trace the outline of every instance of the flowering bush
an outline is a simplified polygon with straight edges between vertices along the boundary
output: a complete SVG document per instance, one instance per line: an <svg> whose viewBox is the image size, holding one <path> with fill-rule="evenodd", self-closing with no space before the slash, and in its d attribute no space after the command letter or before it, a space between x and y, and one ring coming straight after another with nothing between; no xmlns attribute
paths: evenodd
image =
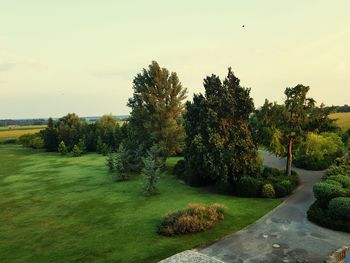
<svg viewBox="0 0 350 263"><path fill-rule="evenodd" d="M204 231L210 228L214 225L219 221L224 219L224 213L225 207L219 204L214 204L207 206L200 204L190 204L187 208L179 211L172 212L165 216L160 226L159 225L158 233L163 235L170 236L179 235Z"/></svg>

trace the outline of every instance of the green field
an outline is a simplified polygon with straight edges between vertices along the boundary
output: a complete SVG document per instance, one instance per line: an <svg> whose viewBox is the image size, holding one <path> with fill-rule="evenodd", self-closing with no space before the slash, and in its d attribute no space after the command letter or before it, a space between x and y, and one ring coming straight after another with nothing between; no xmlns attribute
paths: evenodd
<svg viewBox="0 0 350 263"><path fill-rule="evenodd" d="M30 126L10 126L0 127L0 142L1 140L10 139L16 139L20 137L21 135L30 133L30 134L38 132L46 127L46 125L34 125Z"/></svg>
<svg viewBox="0 0 350 263"><path fill-rule="evenodd" d="M76 158L26 149L16 145L1 145L0 150L0 246L1 262L147 262L154 262L181 251L212 242L244 227L256 220L279 204L281 200L239 198L235 197L215 194L196 188L191 188L178 181L170 174L164 174L159 183L160 194L152 197L144 197L142 187L142 177L134 175L129 182L113 182L104 164L106 158L97 154L89 154ZM157 235L156 230L162 216L168 212L185 207L189 203L221 203L227 207L227 213L224 221L220 222L212 229L207 232L179 237L165 237ZM168 165L173 165L177 159L169 158Z"/></svg>
<svg viewBox="0 0 350 263"><path fill-rule="evenodd" d="M350 129L350 113L333 113L335 114L331 114L330 117L337 120L336 122L338 126L344 130L346 130Z"/></svg>

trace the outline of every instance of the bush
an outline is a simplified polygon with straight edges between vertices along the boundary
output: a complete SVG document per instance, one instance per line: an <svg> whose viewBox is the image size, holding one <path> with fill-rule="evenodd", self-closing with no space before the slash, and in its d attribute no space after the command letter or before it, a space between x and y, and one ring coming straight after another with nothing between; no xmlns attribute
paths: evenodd
<svg viewBox="0 0 350 263"><path fill-rule="evenodd" d="M167 236L171 236L180 235L199 232L204 231L210 228L214 225L219 221L224 219L224 206L218 204L214 204L209 206L198 204L192 204L185 209L170 213L165 216L161 224L158 229L158 233Z"/></svg>
<svg viewBox="0 0 350 263"><path fill-rule="evenodd" d="M264 178L273 177L277 177L282 175L283 171L280 170L276 168L268 167L264 167L262 174L262 175Z"/></svg>
<svg viewBox="0 0 350 263"><path fill-rule="evenodd" d="M335 181L341 184L342 187L346 188L350 188L350 176L340 175L333 175L326 178L328 179L325 181L329 182L330 180Z"/></svg>
<svg viewBox="0 0 350 263"><path fill-rule="evenodd" d="M338 197L342 197L346 195L346 191L340 186L335 185L327 183L326 181L322 182L319 182L314 185L313 190L315 197L318 201L321 206L325 208L328 207L329 201L334 198Z"/></svg>
<svg viewBox="0 0 350 263"><path fill-rule="evenodd" d="M173 174L179 179L185 180L183 179L185 179L186 169L186 164L185 160L179 160L176 164L173 169Z"/></svg>
<svg viewBox="0 0 350 263"><path fill-rule="evenodd" d="M319 225L333 229L348 232L350 232L350 220L343 220L335 219L330 216L330 212L326 209L323 209L318 201L317 201L313 204L312 204L307 213L307 216L309 220Z"/></svg>
<svg viewBox="0 0 350 263"><path fill-rule="evenodd" d="M41 138L39 134L25 134L19 137L19 139L20 143L25 147L27 147L35 149L42 149L44 146L44 142L42 138Z"/></svg>
<svg viewBox="0 0 350 263"><path fill-rule="evenodd" d="M292 185L291 181L287 180L284 180L275 184L274 185L275 193L276 197L283 197L287 196L292 193L293 189L293 185Z"/></svg>
<svg viewBox="0 0 350 263"><path fill-rule="evenodd" d="M333 162L337 157L343 156L343 149L344 145L340 137L335 133L325 133L321 134L309 133L306 138L305 141L301 142L297 150L296 156L295 165L306 169L315 170L322 170L328 168Z"/></svg>
<svg viewBox="0 0 350 263"><path fill-rule="evenodd" d="M106 166L107 166L109 171L111 172L115 170L115 161L116 157L114 153L109 153L106 159Z"/></svg>
<svg viewBox="0 0 350 263"><path fill-rule="evenodd" d="M275 196L275 191L272 185L270 184L264 184L262 188L261 196L265 198L274 198Z"/></svg>
<svg viewBox="0 0 350 263"><path fill-rule="evenodd" d="M72 151L73 157L77 157L81 156L82 152L82 150L76 145L75 144Z"/></svg>
<svg viewBox="0 0 350 263"><path fill-rule="evenodd" d="M339 197L335 198L330 201L328 209L329 213L333 219L336 219L350 221L350 198L348 197Z"/></svg>
<svg viewBox="0 0 350 263"><path fill-rule="evenodd" d="M58 152L62 153L60 154L62 155L66 155L68 152L68 150L64 142L65 141L61 141L58 147Z"/></svg>
<svg viewBox="0 0 350 263"><path fill-rule="evenodd" d="M148 152L148 156L145 158L143 158L144 167L142 170L142 175L143 175L145 179L144 184L144 190L146 195L153 195L158 193L159 192L157 187L156 186L161 174L161 171L159 163L157 161L156 157L153 152Z"/></svg>
<svg viewBox="0 0 350 263"><path fill-rule="evenodd" d="M9 139L7 139L0 141L0 145L1 143L4 144L13 144L17 143L17 139L11 138Z"/></svg>
<svg viewBox="0 0 350 263"><path fill-rule="evenodd" d="M256 178L244 176L238 182L236 186L236 191L237 195L244 197L259 197L261 192L262 184L263 186L263 181Z"/></svg>

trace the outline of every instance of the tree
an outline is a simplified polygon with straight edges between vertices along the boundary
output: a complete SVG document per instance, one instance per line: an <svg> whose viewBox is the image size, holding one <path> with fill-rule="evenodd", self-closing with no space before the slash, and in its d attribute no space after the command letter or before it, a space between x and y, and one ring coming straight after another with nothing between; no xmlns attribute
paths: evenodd
<svg viewBox="0 0 350 263"><path fill-rule="evenodd" d="M164 154L166 155L174 154L182 150L183 146L184 132L183 127L181 124L180 116L183 112L183 101L186 97L187 90L183 88L175 72L170 73L166 68L161 68L157 62L153 61L151 65L140 73L134 78L133 85L134 92L133 97L129 99L128 106L132 109L129 121L129 139L127 147L134 150L134 152L141 151L143 156L155 142L162 145L165 149Z"/></svg>
<svg viewBox="0 0 350 263"><path fill-rule="evenodd" d="M82 150L76 145L74 145L72 151L73 157L77 157L81 156L82 152Z"/></svg>
<svg viewBox="0 0 350 263"><path fill-rule="evenodd" d="M68 149L68 150L72 150L73 146L79 143L79 141L82 137L82 133L83 128L86 124L87 123L81 121L79 117L75 114L74 113L70 113L65 116L59 119L57 123L57 129L58 141L64 141Z"/></svg>
<svg viewBox="0 0 350 263"><path fill-rule="evenodd" d="M257 145L254 143L251 131L249 127L249 116L254 109L253 99L250 96L250 89L244 88L240 86L240 80L236 78L229 67L227 78L222 82L217 75L208 76L204 81L205 95L199 94L194 96L193 102L187 102L187 110L184 117L185 121L186 139L185 160L191 174L190 183L200 185L212 184L221 181L235 183L242 175L255 175L259 167Z"/></svg>
<svg viewBox="0 0 350 263"><path fill-rule="evenodd" d="M124 146L123 144L120 144L117 154L115 156L115 163L114 163L117 176L118 180L123 181L129 180L129 176L128 172L130 171L129 165L130 167L129 161L129 157L128 152Z"/></svg>
<svg viewBox="0 0 350 263"><path fill-rule="evenodd" d="M286 164L287 175L290 176L291 175L291 171L293 156L293 144L296 140L300 139L304 132L304 128L307 120L307 111L314 107L315 103L314 99L306 97L310 87L299 84L293 88L288 88L284 91L286 96L285 105L286 109L289 116L285 128L285 134L287 138L288 145L287 152L287 166Z"/></svg>
<svg viewBox="0 0 350 263"><path fill-rule="evenodd" d="M54 122L52 118L49 118L48 120L48 124L46 128L47 129L42 130L40 133L43 139L44 143L44 148L48 151L57 151L58 144L58 140L57 129Z"/></svg>
<svg viewBox="0 0 350 263"><path fill-rule="evenodd" d="M68 150L64 142L65 141L61 141L58 147L58 152L62 153L60 154L62 155L66 155L68 152Z"/></svg>
<svg viewBox="0 0 350 263"><path fill-rule="evenodd" d="M142 175L143 175L145 179L144 184L144 190L146 195L153 195L159 193L159 191L156 185L161 175L161 167L159 167L159 165L157 161L157 152L155 152L156 148L157 147L152 147L150 151L148 152L147 157L143 158L144 167L142 170Z"/></svg>

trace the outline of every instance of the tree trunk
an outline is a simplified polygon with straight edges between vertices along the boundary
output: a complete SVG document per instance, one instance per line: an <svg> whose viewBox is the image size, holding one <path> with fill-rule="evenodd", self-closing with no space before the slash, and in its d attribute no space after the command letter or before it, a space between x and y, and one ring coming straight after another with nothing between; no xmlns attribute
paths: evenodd
<svg viewBox="0 0 350 263"><path fill-rule="evenodd" d="M287 163L286 170L287 176L291 176L292 162L292 158L293 158L292 154L293 138L289 138L288 152L287 159Z"/></svg>

